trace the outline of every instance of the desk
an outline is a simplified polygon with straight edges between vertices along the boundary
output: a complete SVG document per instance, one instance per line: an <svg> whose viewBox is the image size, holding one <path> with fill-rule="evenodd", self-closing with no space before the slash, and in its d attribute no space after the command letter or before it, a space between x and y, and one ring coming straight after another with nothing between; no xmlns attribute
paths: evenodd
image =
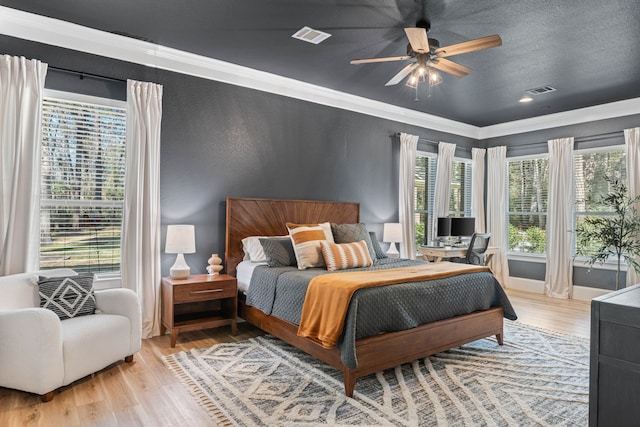
<svg viewBox="0 0 640 427"><path fill-rule="evenodd" d="M426 257L430 260L435 262L439 262L447 258L462 257L466 256L467 247L452 247L448 248L442 247L420 246L417 252ZM489 262L493 255L499 251L497 247L489 246L485 254L485 264Z"/></svg>

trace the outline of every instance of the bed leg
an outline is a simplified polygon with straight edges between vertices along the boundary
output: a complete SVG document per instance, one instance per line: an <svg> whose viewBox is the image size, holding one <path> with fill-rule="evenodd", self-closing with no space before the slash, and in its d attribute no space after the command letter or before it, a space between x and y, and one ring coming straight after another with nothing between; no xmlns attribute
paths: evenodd
<svg viewBox="0 0 640 427"><path fill-rule="evenodd" d="M355 386L355 382L356 380L353 376L353 375L345 371L344 376L344 383L345 395L348 397L353 397L354 390Z"/></svg>
<svg viewBox="0 0 640 427"><path fill-rule="evenodd" d="M503 333L499 333L497 334L496 335L497 343L502 346L504 344L503 339Z"/></svg>

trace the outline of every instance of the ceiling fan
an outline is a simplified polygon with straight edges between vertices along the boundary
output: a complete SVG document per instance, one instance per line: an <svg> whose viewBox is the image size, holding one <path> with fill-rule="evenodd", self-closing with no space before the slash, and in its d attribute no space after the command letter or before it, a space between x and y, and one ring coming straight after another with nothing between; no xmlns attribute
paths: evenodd
<svg viewBox="0 0 640 427"><path fill-rule="evenodd" d="M412 28L403 28L410 43L407 47L407 54L400 56L350 60L350 64L358 64L397 61L415 59L415 61L407 65L388 81L385 86L395 85L411 74L411 76L406 85L417 89L418 83L428 79L430 86L435 86L443 80L436 70L447 73L459 78L466 76L473 71L469 68L445 58L447 57L482 50L503 45L499 34L475 39L443 47L439 47L439 40L428 38L427 34L430 28L429 21L421 20Z"/></svg>

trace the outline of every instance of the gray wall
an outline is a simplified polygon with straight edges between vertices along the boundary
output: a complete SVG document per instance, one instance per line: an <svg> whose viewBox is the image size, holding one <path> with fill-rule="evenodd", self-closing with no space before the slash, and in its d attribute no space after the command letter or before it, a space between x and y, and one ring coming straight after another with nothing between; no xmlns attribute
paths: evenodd
<svg viewBox="0 0 640 427"><path fill-rule="evenodd" d="M360 201L361 220L380 236L383 222L398 221L398 146L396 132L407 132L428 140L453 142L460 145L459 155L467 157L474 140L281 96L49 46L0 35L0 52L39 59L54 67L124 80L128 78L159 83L164 86L161 161L162 248L167 224L186 223L195 225L197 253L185 256L193 272L205 272L206 261L213 251L224 256L225 200L227 196L350 201ZM53 72L47 80L47 87L122 99L123 83ZM167 275L174 256L163 255L163 275Z"/></svg>

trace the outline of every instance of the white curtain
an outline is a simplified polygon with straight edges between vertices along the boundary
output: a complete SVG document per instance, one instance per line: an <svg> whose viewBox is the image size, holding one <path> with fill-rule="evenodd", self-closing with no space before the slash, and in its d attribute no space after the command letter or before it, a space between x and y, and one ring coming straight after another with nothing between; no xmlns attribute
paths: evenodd
<svg viewBox="0 0 640 427"><path fill-rule="evenodd" d="M562 138L548 141L549 159L549 180L546 235L547 233L546 255L545 294L550 297L561 298L570 298L572 291L572 241L574 201L573 183L574 179L573 164L573 148L574 142L573 138Z"/></svg>
<svg viewBox="0 0 640 427"><path fill-rule="evenodd" d="M452 168L456 145L451 143L439 142L438 149L438 155L434 197L434 217L432 223L432 236L436 236L437 230L437 217L449 217L449 209L450 191Z"/></svg>
<svg viewBox="0 0 640 427"><path fill-rule="evenodd" d="M129 80L127 84L127 130L125 196L121 260L122 286L136 291L141 304L142 314L142 337L147 338L160 334L160 297L161 275L160 252L160 142L162 107L162 86L156 84Z"/></svg>
<svg viewBox="0 0 640 427"><path fill-rule="evenodd" d="M624 129L626 152L627 181L628 197L633 198L640 194L640 127L628 129ZM638 280L640 275L630 266L627 271L627 278L626 282L627 286L640 283ZM636 203L636 208L640 214L640 203Z"/></svg>
<svg viewBox="0 0 640 427"><path fill-rule="evenodd" d="M403 242L400 243L400 257L404 258L415 259L416 253L414 223L414 182L418 136L402 133L400 135L400 153L399 176L399 221L402 225L403 233Z"/></svg>
<svg viewBox="0 0 640 427"><path fill-rule="evenodd" d="M485 180L485 158L486 150L484 149L472 148L472 216L476 218L475 225L475 231L478 233L484 233L486 229L485 222L484 188Z"/></svg>
<svg viewBox="0 0 640 427"><path fill-rule="evenodd" d="M36 60L0 54L0 276L36 270L39 264L39 212L41 137L41 118L44 84L48 65Z"/></svg>
<svg viewBox="0 0 640 427"><path fill-rule="evenodd" d="M506 279L509 277L509 273L508 262L506 253L507 249L506 192L505 188L506 168L506 146L488 148L487 153L487 230L491 235L490 245L498 248L497 252L491 259L489 265L492 271L498 280L504 287L508 286Z"/></svg>

